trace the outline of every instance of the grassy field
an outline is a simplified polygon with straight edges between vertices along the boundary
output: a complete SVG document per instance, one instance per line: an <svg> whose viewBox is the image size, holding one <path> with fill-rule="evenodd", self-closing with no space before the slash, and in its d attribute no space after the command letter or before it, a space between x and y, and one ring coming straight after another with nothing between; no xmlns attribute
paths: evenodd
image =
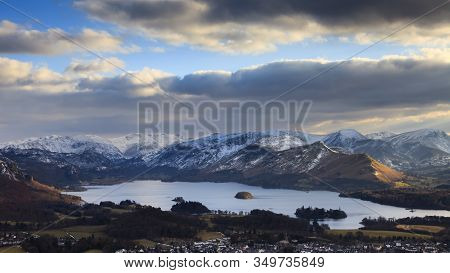
<svg viewBox="0 0 450 273"><path fill-rule="evenodd" d="M149 247L154 247L158 244L150 240L145 239L141 239L139 240L138 240L133 241L137 244L142 245L140 246L151 248Z"/></svg>
<svg viewBox="0 0 450 273"><path fill-rule="evenodd" d="M112 208L114 209L110 209L112 214L121 214L128 213L132 212L132 210L126 209Z"/></svg>
<svg viewBox="0 0 450 273"><path fill-rule="evenodd" d="M78 239L90 237L92 234L96 237L106 237L106 234L104 232L105 226L75 226L71 227L59 229L48 230L40 232L39 235L43 235L45 234L57 237L64 237L70 235L71 235Z"/></svg>
<svg viewBox="0 0 450 273"><path fill-rule="evenodd" d="M329 230L325 232L328 233L326 234L339 236L340 235L344 236L348 233L352 233L354 235L358 232L362 232L364 236L366 236L374 238L380 237L385 238L400 237L413 238L428 239L432 238L432 236L420 234L416 234L407 232L393 231L368 230L354 230L348 229L350 230Z"/></svg>
<svg viewBox="0 0 450 273"><path fill-rule="evenodd" d="M25 253L25 251L19 246L14 246L10 247L0 247L0 253Z"/></svg>
<svg viewBox="0 0 450 273"><path fill-rule="evenodd" d="M438 233L444 230L445 228L440 226L436 226L420 225L397 225L396 228L399 229L407 231L420 232L427 232L433 234Z"/></svg>
<svg viewBox="0 0 450 273"><path fill-rule="evenodd" d="M225 236L220 232L214 232L204 231L200 231L197 236L201 241L213 240L214 239L222 238Z"/></svg>

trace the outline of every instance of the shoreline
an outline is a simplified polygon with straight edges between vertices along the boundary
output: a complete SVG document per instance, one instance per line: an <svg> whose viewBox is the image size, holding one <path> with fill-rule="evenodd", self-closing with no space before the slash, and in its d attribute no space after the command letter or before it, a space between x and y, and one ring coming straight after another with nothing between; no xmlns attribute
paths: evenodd
<svg viewBox="0 0 450 273"><path fill-rule="evenodd" d="M337 193L339 198L348 198L370 202L374 204L393 207L401 209L409 210L413 209L416 210L443 211L450 211L449 209L444 209L440 207L429 207L425 208L419 207L413 207L405 205L397 204L390 203L381 201L368 200L364 198L359 198L356 196L352 196L351 193L343 195L335 191L323 190L324 189L312 190L304 190L288 188L289 187L283 188L280 187L276 188L272 188L254 185L249 185L245 183L233 182L221 182L206 181L198 182L176 181L166 181L157 179L159 180L140 180L119 182L118 180L108 183L98 183L98 181L91 183L86 183L82 186L85 192L88 189L85 187L106 186L111 186L126 183L132 183L140 181L157 181L163 183L190 183L195 184L200 183L223 184L233 183L243 185L255 187L262 189L287 190L292 190L301 192L305 193L314 192L330 192ZM78 192L79 193L84 191L65 191L65 193L69 194ZM419 193L417 196L421 196Z"/></svg>

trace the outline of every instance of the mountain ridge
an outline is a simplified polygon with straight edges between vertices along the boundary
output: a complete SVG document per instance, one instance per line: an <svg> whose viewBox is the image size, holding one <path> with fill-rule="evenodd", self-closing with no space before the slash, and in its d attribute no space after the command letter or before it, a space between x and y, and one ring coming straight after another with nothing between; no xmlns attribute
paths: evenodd
<svg viewBox="0 0 450 273"><path fill-rule="evenodd" d="M164 160L158 159L148 165L152 173L160 173L158 178L172 181L202 181L233 182L238 181L242 183L273 188L288 188L306 190L328 190L335 191L346 190L379 189L395 187L397 182L402 182L404 175L378 162L366 155L356 154L349 155L337 152L329 148L322 142L315 143L280 151L276 151L254 144L248 146L234 153L214 161L210 161L206 164L185 166L174 164L167 164L175 161L170 156L178 156L170 153Z"/></svg>
<svg viewBox="0 0 450 273"><path fill-rule="evenodd" d="M450 138L444 132L434 129L426 129L373 139L363 135L355 130L345 129L323 136L294 131L280 131L235 133L226 135L216 134L197 139L186 140L180 137L152 135L147 143L153 144L133 156L125 153L131 146L135 150L139 138L138 134L130 135L117 139L104 139L94 136L63 137L55 136L41 138L42 143L35 139L0 145L0 152L17 162L21 168L26 169L44 183L61 186L104 180L123 181L149 169L155 170L155 175L147 177L161 177L169 179L170 175L159 171L167 169L184 173L202 169L210 170L211 166L217 165L217 172L221 172L230 163L229 158L234 158L238 163L238 155L244 151L248 153L250 148L265 149L275 153L296 149L321 142L330 152L347 154L366 154L386 167L393 168L410 173L424 170L427 175L436 173L445 178L449 174L444 170L450 161L450 154L445 152L450 143ZM315 164L319 159L311 158L309 163L303 162L304 166ZM157 139L162 139L164 143L154 143ZM378 180L383 181L382 176Z"/></svg>

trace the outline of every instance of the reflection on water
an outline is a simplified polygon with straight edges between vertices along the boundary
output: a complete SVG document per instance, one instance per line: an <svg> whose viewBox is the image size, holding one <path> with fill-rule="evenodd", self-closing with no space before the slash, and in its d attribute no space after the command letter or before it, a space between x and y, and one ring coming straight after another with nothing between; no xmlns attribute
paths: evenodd
<svg viewBox="0 0 450 273"><path fill-rule="evenodd" d="M336 192L318 191L304 192L300 191L280 189L267 189L235 183L215 183L205 182L199 183L177 182L168 183L159 181L135 181L135 182L109 186L89 186L87 191L67 193L79 196L87 202L98 203L102 201L109 201L118 202L128 199L133 200L141 204L159 207L164 210L169 210L174 203L171 199L180 196L189 201L200 201L210 209L215 210L226 210L235 212L248 211L255 209L264 209L293 216L296 209L302 206L309 206L330 209L343 209L349 217L341 220L328 220L323 222L335 229L347 229L360 227L359 222L365 217L377 217L382 216L387 218L391 217L398 218L412 216L422 216L431 215L450 216L450 211L416 210L412 212L403 208L381 205L370 202L347 198L340 198ZM234 199L235 194L241 191L247 191L253 193L254 199L248 200Z"/></svg>

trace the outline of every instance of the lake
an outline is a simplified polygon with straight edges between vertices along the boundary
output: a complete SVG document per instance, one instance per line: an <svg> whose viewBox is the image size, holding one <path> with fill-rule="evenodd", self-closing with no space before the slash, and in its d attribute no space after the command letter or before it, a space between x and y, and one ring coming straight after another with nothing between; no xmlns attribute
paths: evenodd
<svg viewBox="0 0 450 273"><path fill-rule="evenodd" d="M450 211L436 210L416 210L412 212L406 209L376 204L371 202L350 198L340 198L338 193L325 191L313 191L309 192L281 189L267 189L235 183L222 183L200 182L195 183L181 182L140 181L107 186L87 186L87 191L66 193L82 197L84 201L97 204L102 201L112 201L117 203L126 199L133 200L143 205L150 205L154 207L159 207L164 210L169 210L175 203L170 200L181 195L186 201L199 201L212 210L226 210L236 212L248 212L254 209L262 209L284 214L295 217L294 213L297 208L304 206L332 209L340 208L346 212L349 217L341 220L330 220L322 221L334 229L352 229L361 227L360 222L363 218L368 217L376 218L380 216L398 218L416 216L450 216ZM254 199L248 200L234 199L235 194L241 191L247 191L253 193Z"/></svg>

